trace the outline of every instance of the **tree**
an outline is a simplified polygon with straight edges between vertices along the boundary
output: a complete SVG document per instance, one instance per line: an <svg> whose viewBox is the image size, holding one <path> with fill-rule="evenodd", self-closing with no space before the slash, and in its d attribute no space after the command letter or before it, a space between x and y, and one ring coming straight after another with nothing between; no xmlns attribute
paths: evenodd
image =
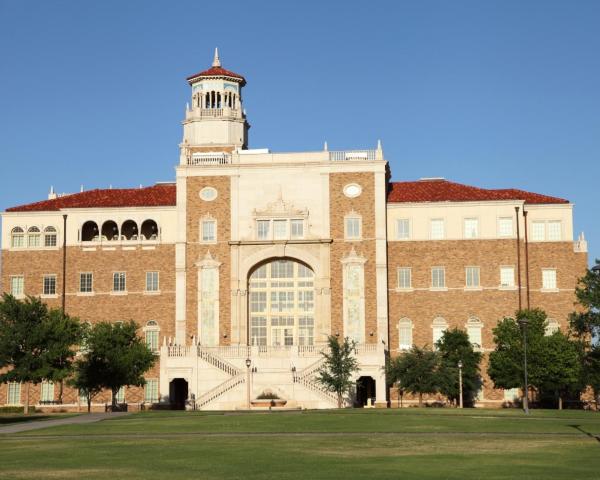
<svg viewBox="0 0 600 480"><path fill-rule="evenodd" d="M440 357L440 392L455 403L459 401L459 375L458 362L462 361L463 400L466 405L472 405L482 385L480 373L480 365L482 354L474 350L466 331L456 328L449 330L445 330L441 338L436 344Z"/></svg>
<svg viewBox="0 0 600 480"><path fill-rule="evenodd" d="M134 322L130 321L123 323L114 323L102 322L98 323L91 328L86 338L83 356L75 362L75 375L71 384L81 390L87 397L89 411L92 397L104 388L112 391L112 406L115 410L117 393L122 386L141 386L145 385L144 373L154 365L156 357L146 344L137 334L138 325Z"/></svg>
<svg viewBox="0 0 600 480"><path fill-rule="evenodd" d="M355 347L356 343L347 337L340 343L335 336L328 336L328 351L323 352L324 361L317 373L317 381L321 384L328 390L336 394L338 408L342 408L344 395L349 393L353 386L352 377L354 373L358 370L358 363L354 355Z"/></svg>
<svg viewBox="0 0 600 480"><path fill-rule="evenodd" d="M412 349L390 360L388 364L387 375L390 382L399 382L403 389L408 392L414 394L418 394L419 400L419 406L422 407L422 400L423 394L433 394L438 392L440 388L440 378L439 373L440 361L440 357L438 353L427 349L413 346Z"/></svg>

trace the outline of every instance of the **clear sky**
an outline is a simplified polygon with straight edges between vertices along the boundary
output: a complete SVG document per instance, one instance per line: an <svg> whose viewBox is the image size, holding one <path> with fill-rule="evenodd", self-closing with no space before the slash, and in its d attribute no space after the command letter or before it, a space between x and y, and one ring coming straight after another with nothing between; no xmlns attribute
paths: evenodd
<svg viewBox="0 0 600 480"><path fill-rule="evenodd" d="M251 125L250 147L284 151L321 149L326 139L331 149L374 148L380 138L395 181L437 176L488 188L520 188L570 199L575 205L575 232L585 231L590 246L590 261L600 256L600 219L597 211L600 179L600 1L505 0L441 1L225 1L56 1L0 0L0 209L45 198L51 184L61 193L108 186L123 187L174 179L185 104L190 93L184 77L210 66L214 47L219 46L223 66L247 77L244 100Z"/></svg>

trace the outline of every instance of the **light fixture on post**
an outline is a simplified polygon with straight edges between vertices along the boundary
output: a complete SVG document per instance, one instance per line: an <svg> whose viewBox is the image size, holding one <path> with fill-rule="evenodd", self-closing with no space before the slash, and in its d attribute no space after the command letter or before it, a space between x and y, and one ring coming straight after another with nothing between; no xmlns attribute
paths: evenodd
<svg viewBox="0 0 600 480"><path fill-rule="evenodd" d="M246 381L247 385L246 394L247 392L246 399L246 405L248 410L250 410L250 371L251 363L252 363L250 358L247 358L245 362L247 369Z"/></svg>
<svg viewBox="0 0 600 480"><path fill-rule="evenodd" d="M462 375L462 371L463 365L462 360L459 360L457 365L459 370L459 408L463 409L463 388Z"/></svg>

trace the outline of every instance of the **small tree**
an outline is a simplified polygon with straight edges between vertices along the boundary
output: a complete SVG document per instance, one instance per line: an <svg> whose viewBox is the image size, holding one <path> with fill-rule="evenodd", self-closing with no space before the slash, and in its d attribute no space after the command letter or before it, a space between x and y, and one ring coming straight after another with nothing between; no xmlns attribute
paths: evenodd
<svg viewBox="0 0 600 480"><path fill-rule="evenodd" d="M458 362L462 361L463 400L466 405L472 405L476 396L482 385L480 373L480 365L482 354L474 350L466 331L455 328L453 329L445 330L441 338L436 344L440 357L440 392L452 401L458 404L459 396L459 375Z"/></svg>
<svg viewBox="0 0 600 480"><path fill-rule="evenodd" d="M322 353L324 360L323 364L317 373L317 381L323 385L328 390L336 394L338 408L342 408L344 395L349 393L353 385L352 378L353 374L358 370L358 363L354 355L355 347L356 343L347 337L341 342L334 336L328 336L328 350Z"/></svg>
<svg viewBox="0 0 600 480"><path fill-rule="evenodd" d="M426 348L420 348L414 345L412 349L390 360L388 364L387 375L390 382L400 382L404 390L413 394L418 394L420 408L423 404L422 399L423 394L433 394L438 392L440 388L440 378L439 374L440 360L439 354Z"/></svg>

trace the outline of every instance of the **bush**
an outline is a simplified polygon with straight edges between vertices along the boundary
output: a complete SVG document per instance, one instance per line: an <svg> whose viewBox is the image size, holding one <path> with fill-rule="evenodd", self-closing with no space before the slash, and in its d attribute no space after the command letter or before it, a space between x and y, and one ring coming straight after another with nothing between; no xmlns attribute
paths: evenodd
<svg viewBox="0 0 600 480"><path fill-rule="evenodd" d="M266 399L273 400L279 399L280 397L276 394L272 392L265 391L256 397L256 398L260 400Z"/></svg>
<svg viewBox="0 0 600 480"><path fill-rule="evenodd" d="M8 413L21 414L25 411L23 406L3 406L1 407L0 408L0 413Z"/></svg>

